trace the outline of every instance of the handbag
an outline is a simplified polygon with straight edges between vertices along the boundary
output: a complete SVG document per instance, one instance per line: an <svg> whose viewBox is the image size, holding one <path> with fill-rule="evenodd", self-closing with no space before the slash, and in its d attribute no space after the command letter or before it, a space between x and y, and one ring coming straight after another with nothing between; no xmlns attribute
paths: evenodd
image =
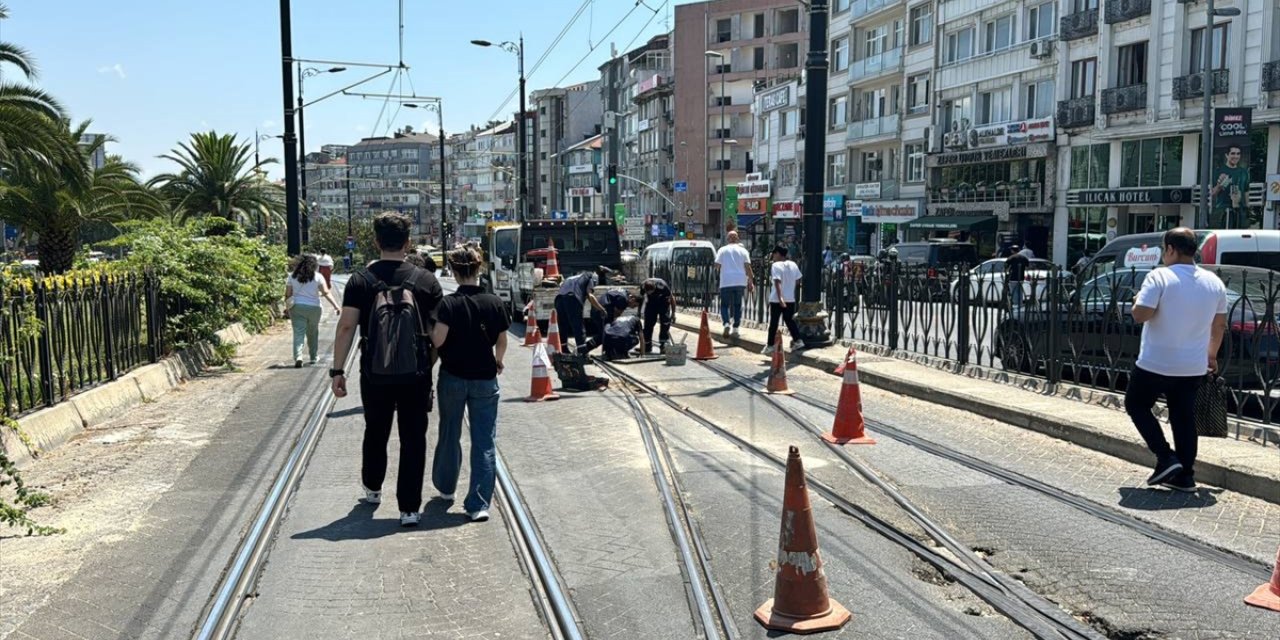
<svg viewBox="0 0 1280 640"><path fill-rule="evenodd" d="M1210 372L1197 388L1195 399L1195 426L1197 435L1205 437L1228 437L1227 417L1228 411L1228 396L1230 392L1225 380L1220 376Z"/></svg>

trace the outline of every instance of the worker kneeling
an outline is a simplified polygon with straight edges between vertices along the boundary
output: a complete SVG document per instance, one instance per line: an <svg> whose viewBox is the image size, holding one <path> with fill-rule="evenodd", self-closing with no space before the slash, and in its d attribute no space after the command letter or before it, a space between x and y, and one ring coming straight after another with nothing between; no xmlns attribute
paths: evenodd
<svg viewBox="0 0 1280 640"><path fill-rule="evenodd" d="M605 358L609 360L624 359L639 344L642 325L638 317L624 315L627 309L637 307L640 299L620 289L612 289L605 293L601 301L604 313L593 310L590 323L592 336L578 351L579 355L584 355L603 345Z"/></svg>

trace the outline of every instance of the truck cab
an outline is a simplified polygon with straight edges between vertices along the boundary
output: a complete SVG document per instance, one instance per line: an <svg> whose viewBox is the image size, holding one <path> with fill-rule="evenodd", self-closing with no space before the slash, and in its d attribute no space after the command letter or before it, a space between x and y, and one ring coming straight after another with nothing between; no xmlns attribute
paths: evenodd
<svg viewBox="0 0 1280 640"><path fill-rule="evenodd" d="M576 220L529 220L522 225L519 240L519 264L517 268L519 285L518 308L513 309L513 319L520 319L525 306L532 302L540 325L545 325L551 315L561 279L546 278L546 263L550 247L554 246L558 268L562 278L603 266L615 272L624 280L622 255L617 228L612 219L580 219ZM634 283L629 287L619 282L602 283L594 290L597 297L612 287L635 288Z"/></svg>
<svg viewBox="0 0 1280 640"><path fill-rule="evenodd" d="M515 223L491 222L486 225L479 241L485 261L484 271L480 275L480 285L487 292L497 295L509 310L518 310L522 303L517 304L519 300L519 286L517 280L517 269L519 265L519 245L520 225Z"/></svg>

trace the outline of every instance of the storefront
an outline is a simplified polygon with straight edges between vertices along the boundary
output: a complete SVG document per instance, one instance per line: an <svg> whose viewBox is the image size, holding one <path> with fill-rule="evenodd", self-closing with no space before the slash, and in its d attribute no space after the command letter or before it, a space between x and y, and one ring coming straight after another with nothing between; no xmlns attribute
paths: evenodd
<svg viewBox="0 0 1280 640"><path fill-rule="evenodd" d="M828 194L823 197L824 247L831 247L837 254L847 250L845 227L845 194Z"/></svg>
<svg viewBox="0 0 1280 640"><path fill-rule="evenodd" d="M905 239L906 225L919 218L922 208L922 200L896 200L890 201L882 200L870 202L861 202L858 206L859 216L859 224L855 225L858 235L854 243L859 253L873 255Z"/></svg>
<svg viewBox="0 0 1280 640"><path fill-rule="evenodd" d="M803 220L803 200L794 200L795 201L773 202L772 226L770 230L772 234L771 244L780 244L787 247L793 259L798 259L801 243ZM757 249L767 250L767 248L759 247Z"/></svg>

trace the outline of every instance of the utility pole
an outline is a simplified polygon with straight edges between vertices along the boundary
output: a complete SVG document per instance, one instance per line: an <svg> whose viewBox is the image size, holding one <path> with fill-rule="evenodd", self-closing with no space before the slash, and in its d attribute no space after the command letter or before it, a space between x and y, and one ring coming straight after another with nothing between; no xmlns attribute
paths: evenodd
<svg viewBox="0 0 1280 640"><path fill-rule="evenodd" d="M606 126L612 121L612 126L607 128L607 141L606 166L611 165L620 168L619 137L620 118L617 86L620 81L620 69L622 62L615 51L609 67L609 71L604 89L607 93L606 98ZM603 215L609 219L613 218L615 206L619 200L619 184L609 184L605 181L607 207Z"/></svg>
<svg viewBox="0 0 1280 640"><path fill-rule="evenodd" d="M297 62L298 86L297 106L296 111L298 126L299 150L299 187L303 210L301 215L300 236L303 245L309 244L309 219L312 212L310 203L308 199L308 189L306 177L306 157L304 111L303 87L304 83L304 73L300 62Z"/></svg>
<svg viewBox="0 0 1280 640"><path fill-rule="evenodd" d="M822 255L823 232L822 204L825 187L825 167L826 109L828 90L828 70L827 43L829 19L828 0L810 0L810 36L806 67L806 115L804 157L805 165L803 207L803 234L802 295L796 318L806 347L821 346L831 343L826 326L827 314L822 305Z"/></svg>
<svg viewBox="0 0 1280 640"><path fill-rule="evenodd" d="M518 210L518 222L524 222L527 217L528 195L527 121L526 106L526 98L523 38L521 34L518 40L519 89L519 102L518 155L520 164L519 171L519 179L520 183L519 194L520 204Z"/></svg>
<svg viewBox="0 0 1280 640"><path fill-rule="evenodd" d="M442 101L437 101L435 105L438 116L438 125L440 160L440 182L441 186L440 223L440 248L442 253L448 249L447 239L445 233L447 202L447 189L446 150L445 133L443 128ZM441 266L447 268L446 264Z"/></svg>
<svg viewBox="0 0 1280 640"><path fill-rule="evenodd" d="M294 127L293 88L290 0L280 0L280 15L284 120L283 140L284 144L287 252L292 257L301 253L301 230L299 204L299 184L297 154L297 144Z"/></svg>

